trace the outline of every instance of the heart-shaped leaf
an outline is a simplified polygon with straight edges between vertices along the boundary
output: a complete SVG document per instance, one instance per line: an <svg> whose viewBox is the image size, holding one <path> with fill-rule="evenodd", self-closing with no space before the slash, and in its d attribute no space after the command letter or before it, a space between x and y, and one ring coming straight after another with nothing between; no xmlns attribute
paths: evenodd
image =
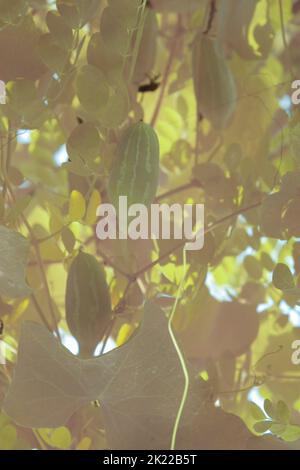
<svg viewBox="0 0 300 470"><path fill-rule="evenodd" d="M25 296L29 294L30 290L25 281L25 266L27 258L29 245L27 240L20 234L3 226L0 226L0 292L1 294L12 298Z"/></svg>
<svg viewBox="0 0 300 470"><path fill-rule="evenodd" d="M84 360L72 355L41 325L32 322L24 323L19 346L18 361L14 378L4 403L4 411L19 424L31 427L55 427L63 425L74 412L83 405L95 399L100 401L110 448L116 449L163 448L170 446L172 430L183 389L183 376L180 364L168 331L166 317L160 308L148 302L145 307L144 319L139 330L125 345L97 358Z"/></svg>
<svg viewBox="0 0 300 470"><path fill-rule="evenodd" d="M282 263L278 263L273 273L273 283L275 287L283 291L295 288L295 284L293 276L288 266Z"/></svg>

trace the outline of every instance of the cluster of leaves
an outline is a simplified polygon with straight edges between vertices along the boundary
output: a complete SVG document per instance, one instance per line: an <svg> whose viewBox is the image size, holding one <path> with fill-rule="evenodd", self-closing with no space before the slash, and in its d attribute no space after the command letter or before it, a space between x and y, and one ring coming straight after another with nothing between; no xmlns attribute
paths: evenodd
<svg viewBox="0 0 300 470"><path fill-rule="evenodd" d="M280 436L287 441L293 441L299 439L300 433L300 426L290 424L290 412L285 402L279 400L275 405L268 399L264 399L264 413L255 403L251 403L251 409L252 415L257 421L254 426L254 428L257 432L262 433L269 431L278 436Z"/></svg>
<svg viewBox="0 0 300 470"><path fill-rule="evenodd" d="M300 110L289 102L292 81L299 77L300 11L296 0L0 0L0 79L6 83L6 104L0 104L0 318L3 322L7 364L0 366L0 449L42 449L169 448L175 437L176 448L229 449L299 447L299 367L291 362L293 342L299 337L300 247L299 201L300 187ZM184 240L107 240L101 241L96 237L97 206L109 200L111 174L114 186L123 174L119 154L125 134L143 120L153 147L154 131L160 148L156 202L205 203L205 248L183 255ZM186 381L170 331L174 331L189 374L188 391L177 431L174 427ZM71 354L64 346L73 347L76 337L80 352ZM264 411L251 400L264 400ZM125 151L126 162L138 161ZM127 167L126 180L135 189ZM177 309L172 309L180 287ZM110 345L119 347L103 355ZM167 316L172 312L173 323L169 325ZM139 192L147 181L139 180Z"/></svg>

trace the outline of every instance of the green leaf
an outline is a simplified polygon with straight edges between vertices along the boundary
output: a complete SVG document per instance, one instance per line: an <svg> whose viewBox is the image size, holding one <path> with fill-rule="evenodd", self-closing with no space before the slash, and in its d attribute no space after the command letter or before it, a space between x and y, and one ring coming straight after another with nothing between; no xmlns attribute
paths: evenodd
<svg viewBox="0 0 300 470"><path fill-rule="evenodd" d="M140 0L122 0L122 3L118 0L108 0L109 7L112 12L121 22L127 26L127 28L132 29L136 26L137 20L138 11L141 4Z"/></svg>
<svg viewBox="0 0 300 470"><path fill-rule="evenodd" d="M187 253L188 261L195 264L199 265L206 265L212 262L216 249L216 243L214 237L210 232L206 236L204 245L203 249L195 251L190 251Z"/></svg>
<svg viewBox="0 0 300 470"><path fill-rule="evenodd" d="M273 423L270 429L271 432L275 435L280 436L284 433L286 429L286 425L281 423Z"/></svg>
<svg viewBox="0 0 300 470"><path fill-rule="evenodd" d="M265 399L264 402L264 409L266 413L270 418L275 419L276 419L276 412L273 404L272 403L269 399Z"/></svg>
<svg viewBox="0 0 300 470"><path fill-rule="evenodd" d="M76 241L75 237L73 233L68 227L64 227L61 234L63 243L66 249L69 253L72 253L75 245Z"/></svg>
<svg viewBox="0 0 300 470"><path fill-rule="evenodd" d="M15 426L11 425L12 424L7 424L7 425L1 428L0 431L0 449L3 450L13 450L17 439L17 432Z"/></svg>
<svg viewBox="0 0 300 470"><path fill-rule="evenodd" d="M1 58L0 65L0 79L6 82L20 78L31 80L36 80L42 76L47 70L39 57L37 51L37 45L41 32L34 23L32 14L24 17L21 22L15 25L6 27L0 31L0 54ZM5 3L11 3L6 1Z"/></svg>
<svg viewBox="0 0 300 470"><path fill-rule="evenodd" d="M97 219L97 209L101 202L101 196L98 190L93 190L90 199L88 203L86 212L85 221L88 225L93 225L96 223Z"/></svg>
<svg viewBox="0 0 300 470"><path fill-rule="evenodd" d="M91 19L95 16L100 6L99 0L56 0L57 9L66 22L70 27L75 29L80 28L83 26Z"/></svg>
<svg viewBox="0 0 300 470"><path fill-rule="evenodd" d="M265 251L261 253L261 262L264 268L268 270L269 271L273 271L275 266L275 264L273 260L270 255L266 252Z"/></svg>
<svg viewBox="0 0 300 470"><path fill-rule="evenodd" d="M66 24L64 20L57 12L53 11L48 11L46 18L46 22L54 42L58 45L64 49L70 50L72 48L73 40L73 36L72 29Z"/></svg>
<svg viewBox="0 0 300 470"><path fill-rule="evenodd" d="M126 87L121 81L116 84L112 84L110 88L110 94L109 99L105 107L102 111L100 117L99 115L99 120L104 127L111 128L115 128L122 124L126 118L128 114L130 105L129 100L128 92Z"/></svg>
<svg viewBox="0 0 300 470"><path fill-rule="evenodd" d="M65 167L70 173L74 173L75 175L84 176L91 176L94 172L83 162L81 160L75 159L75 160L70 162L64 163L63 167Z"/></svg>
<svg viewBox="0 0 300 470"><path fill-rule="evenodd" d="M260 262L253 256L247 256L244 260L244 265L246 270L251 277L258 280L261 278L262 274L262 268Z"/></svg>
<svg viewBox="0 0 300 470"><path fill-rule="evenodd" d="M103 40L101 33L97 32L92 35L88 45L87 52L87 57L88 63L100 69L111 83L119 82L122 78L123 67L124 61L124 57L119 53L120 52L110 48Z"/></svg>
<svg viewBox="0 0 300 470"><path fill-rule="evenodd" d="M66 23L70 27L76 29L82 25L82 21L81 21L78 9L76 4L76 0L57 0L56 2L57 8L60 14L64 19Z"/></svg>
<svg viewBox="0 0 300 470"><path fill-rule="evenodd" d="M270 429L272 425L272 421L270 420L262 420L264 421L260 421L254 424L254 429L257 433L261 433L262 434L270 430Z"/></svg>
<svg viewBox="0 0 300 470"><path fill-rule="evenodd" d="M256 0L240 0L237 2L234 0L221 0L219 7L220 11L217 17L217 35L218 41L223 44L224 43L230 45L229 47L243 57L247 59L256 57L249 43L249 30L256 6Z"/></svg>
<svg viewBox="0 0 300 470"><path fill-rule="evenodd" d="M38 95L37 90L33 81L24 79L19 79L13 82L9 82L7 85L8 100L7 107L9 116L14 120L16 120L21 126L31 128L40 126L48 117L48 110Z"/></svg>
<svg viewBox="0 0 300 470"><path fill-rule="evenodd" d="M300 426L294 425L288 425L285 431L281 436L285 441L289 442L293 442L298 440L299 438L300 440Z"/></svg>
<svg viewBox="0 0 300 470"><path fill-rule="evenodd" d="M282 263L278 263L280 264L277 264L273 273L273 283L275 287L283 291L295 288L295 284L293 276L288 266Z"/></svg>
<svg viewBox="0 0 300 470"><path fill-rule="evenodd" d="M69 218L70 222L79 221L84 217L86 209L86 203L84 198L80 192L75 190L74 189L71 193L70 197L69 210Z"/></svg>
<svg viewBox="0 0 300 470"><path fill-rule="evenodd" d="M294 199L289 200L285 208L284 213L282 217L282 224L286 234L287 238L294 237L300 237L300 229L299 212L300 208L299 201L299 197Z"/></svg>
<svg viewBox="0 0 300 470"><path fill-rule="evenodd" d="M28 195L24 197L17 200L15 204L7 211L5 218L5 222L9 224L9 225L17 223L18 220L20 216L26 209L32 201L32 196Z"/></svg>
<svg viewBox="0 0 300 470"><path fill-rule="evenodd" d="M300 161L300 123L298 123L290 130L289 135L289 140L292 156L294 157L295 161L299 167Z"/></svg>
<svg viewBox="0 0 300 470"><path fill-rule="evenodd" d="M265 420L266 417L264 413L260 407L255 403L254 402L250 402L249 406L250 408L250 412L253 418L258 421Z"/></svg>
<svg viewBox="0 0 300 470"><path fill-rule="evenodd" d="M23 326L19 345L18 360L13 380L4 403L4 411L18 423L27 427L55 427L63 425L76 410L93 400L99 399L110 449L152 449L169 446L175 418L182 395L184 383L181 366L168 330L168 322L163 312L155 304L147 303L145 307L144 319L138 332L124 345L102 356L88 360L79 359L66 350L42 325L27 321Z"/></svg>
<svg viewBox="0 0 300 470"><path fill-rule="evenodd" d="M261 207L260 218L260 224L263 231L267 236L282 239L284 238L282 224L281 215L284 209L284 207L287 201L287 197L281 192L277 192L279 193L274 193L268 196L264 199Z"/></svg>
<svg viewBox="0 0 300 470"><path fill-rule="evenodd" d="M73 130L67 142L67 151L69 156L72 161L78 159L84 162L88 163L88 161L91 161L100 155L101 146L103 143L100 137L97 127L91 123L87 122L79 125Z"/></svg>
<svg viewBox="0 0 300 470"><path fill-rule="evenodd" d="M53 446L59 449L68 449L70 446L72 442L72 437L70 432L69 429L63 426L63 427L58 428L53 431L51 437L51 442Z"/></svg>
<svg viewBox="0 0 300 470"><path fill-rule="evenodd" d="M106 104L107 104L109 97L109 88L104 75L99 69L91 65L83 65L78 72L76 82L76 87L79 100L86 111L96 117L101 117Z"/></svg>
<svg viewBox="0 0 300 470"><path fill-rule="evenodd" d="M25 14L28 7L28 2L25 0L0 0L0 14L1 22L12 24L17 24L20 20Z"/></svg>
<svg viewBox="0 0 300 470"><path fill-rule="evenodd" d="M151 4L156 8L154 9L161 12L170 11L168 12L183 13L189 13L193 12L198 9L199 9L199 1L197 0L189 0L188 2L184 2L181 0L151 0Z"/></svg>
<svg viewBox="0 0 300 470"><path fill-rule="evenodd" d="M2 295L14 298L17 297L23 297L29 295L31 290L27 285L25 281L25 269L29 248L29 242L20 234L3 226L0 226L0 292Z"/></svg>
<svg viewBox="0 0 300 470"><path fill-rule="evenodd" d="M201 184L208 195L213 198L216 199L226 198L227 199L234 196L234 189L231 182L226 178L224 173L220 166L214 163L207 162L209 163L205 163L197 165L194 170L194 176Z"/></svg>
<svg viewBox="0 0 300 470"><path fill-rule="evenodd" d="M42 438L49 446L54 447L58 449L64 450L69 449L72 443L72 436L68 428L64 426L55 429L47 428L42 428L38 430L39 434Z"/></svg>
<svg viewBox="0 0 300 470"><path fill-rule="evenodd" d="M278 402L276 406L276 413L277 419L281 422L286 424L289 423L290 417L290 411L287 405L284 401L280 400Z"/></svg>
<svg viewBox="0 0 300 470"><path fill-rule="evenodd" d="M50 33L46 33L41 36L39 41L38 48L39 54L42 60L49 69L54 72L61 74L64 70L68 63L69 57L69 51L58 45L55 36Z"/></svg>
<svg viewBox="0 0 300 470"><path fill-rule="evenodd" d="M287 196L290 197L295 197L299 196L300 188L300 170L296 170L298 171L288 172L283 176L281 184L281 192Z"/></svg>
<svg viewBox="0 0 300 470"><path fill-rule="evenodd" d="M126 55L129 45L129 40L130 38L128 29L125 23L120 20L119 17L111 7L106 7L102 14L100 28L102 37L105 44L114 51L116 51L124 56Z"/></svg>

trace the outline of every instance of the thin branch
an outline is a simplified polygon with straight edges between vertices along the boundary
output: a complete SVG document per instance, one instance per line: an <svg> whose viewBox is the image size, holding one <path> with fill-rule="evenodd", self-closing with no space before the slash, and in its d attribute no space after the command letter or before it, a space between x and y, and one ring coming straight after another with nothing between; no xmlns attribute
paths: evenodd
<svg viewBox="0 0 300 470"><path fill-rule="evenodd" d="M211 0L210 3L210 7L208 21L207 26L203 34L206 35L209 33L212 27L214 18L216 13L217 13L216 2L216 0Z"/></svg>
<svg viewBox="0 0 300 470"><path fill-rule="evenodd" d="M208 163L211 162L218 152L222 146L223 144L223 137L221 137L219 142L216 146L212 151L208 157L206 162Z"/></svg>
<svg viewBox="0 0 300 470"><path fill-rule="evenodd" d="M43 261L41 256L39 246L35 243L37 242L33 241L33 245L35 250L36 256L42 277L44 286L46 292L47 300L51 317L54 325L54 329L56 333L58 338L61 340L61 338L59 330L57 325L57 321L54 310L53 305L52 299L47 279L43 264Z"/></svg>
<svg viewBox="0 0 300 470"><path fill-rule="evenodd" d="M200 142L200 130L199 113L197 109L196 116L196 121L195 140L195 157L194 155L195 166L197 166L199 162L199 156L200 150L199 152Z"/></svg>
<svg viewBox="0 0 300 470"><path fill-rule="evenodd" d="M11 130L11 125L9 120L8 122L8 132L7 149L7 154L5 170L6 172L6 176L8 175L10 167L11 159L11 143L12 139L10 138Z"/></svg>
<svg viewBox="0 0 300 470"><path fill-rule="evenodd" d="M171 47L168 60L163 77L161 84L159 97L151 120L151 126L154 127L158 118L163 101L168 81L169 76L175 56L177 45L177 36L181 29L181 18L179 14L177 25Z"/></svg>
<svg viewBox="0 0 300 470"><path fill-rule="evenodd" d="M115 323L115 322L118 317L118 315L120 307L123 309L125 307L126 303L126 296L131 286L135 281L135 279L130 279L132 280L129 280L120 300L114 310L112 319L111 320L105 333L105 335L101 349L100 354L101 355L104 353L107 343L112 333Z"/></svg>
<svg viewBox="0 0 300 470"><path fill-rule="evenodd" d="M146 0L142 0L142 2L138 16L136 30L137 31L132 57L131 65L129 75L129 82L131 82L133 77L139 52L140 52L140 48L141 42L143 36L143 32L145 24L146 17L148 13L148 10L146 10Z"/></svg>
<svg viewBox="0 0 300 470"><path fill-rule="evenodd" d="M40 252L36 237L35 236L32 229L25 216L21 212L20 216L29 233L35 252L38 265L42 276L43 282L47 297L50 313L53 321L54 327L57 336L61 341L61 337L57 326L57 322L54 311L53 306L52 300L50 292L46 275L44 270L43 263ZM15 203L16 199L13 191L7 179L7 187L12 198Z"/></svg>
<svg viewBox="0 0 300 470"><path fill-rule="evenodd" d="M97 250L98 252L105 262L107 264L113 268L114 270L128 279L131 279L133 276L129 273L128 273L118 266L104 253L97 247Z"/></svg>
<svg viewBox="0 0 300 470"><path fill-rule="evenodd" d="M103 343L101 348L100 355L103 355L108 341L110 337L113 330L116 318L114 315L111 319L104 336Z"/></svg>
<svg viewBox="0 0 300 470"><path fill-rule="evenodd" d="M31 294L31 298L35 307L36 310L42 321L49 331L52 332L52 329L39 304L37 300L35 295L33 294Z"/></svg>
<svg viewBox="0 0 300 470"><path fill-rule="evenodd" d="M39 248L34 234L31 227L23 213L20 216L29 233L36 254L36 258L39 266L43 281L46 292L50 313L53 321L54 329L56 333L58 338L61 339L60 334L58 329L51 296L46 275L44 269L43 262ZM16 200L13 189L10 185L10 183L7 176L9 169L11 158L10 132L11 126L9 122L8 135L7 147L6 166L6 185L11 197L14 202L16 202Z"/></svg>
<svg viewBox="0 0 300 470"><path fill-rule="evenodd" d="M173 196L173 195L191 188L201 188L201 184L195 180L177 187L173 189L161 194L156 197L155 202L158 202L169 197Z"/></svg>
<svg viewBox="0 0 300 470"><path fill-rule="evenodd" d="M260 206L262 203L262 201L251 205L240 209L222 218L208 226L208 227L204 232L204 234L210 233L212 231L218 226L224 223L234 217L240 215ZM188 240L183 239L174 247L173 247L161 256L133 274L137 278L143 274L147 271L151 269L163 260L172 254L178 249L183 247Z"/></svg>
<svg viewBox="0 0 300 470"><path fill-rule="evenodd" d="M32 432L36 440L40 446L42 450L49 450L48 448L41 437L39 433L38 429L32 429Z"/></svg>
<svg viewBox="0 0 300 470"><path fill-rule="evenodd" d="M289 70L291 76L292 82L294 77L294 76L291 57L287 40L286 36L285 27L284 14L283 9L282 0L278 0L279 2L280 21L282 38L287 58Z"/></svg>
<svg viewBox="0 0 300 470"><path fill-rule="evenodd" d="M42 238L36 239L36 243L40 244L47 241L52 239L53 238L54 238L61 233L63 229L70 226L72 222L69 222L58 230Z"/></svg>

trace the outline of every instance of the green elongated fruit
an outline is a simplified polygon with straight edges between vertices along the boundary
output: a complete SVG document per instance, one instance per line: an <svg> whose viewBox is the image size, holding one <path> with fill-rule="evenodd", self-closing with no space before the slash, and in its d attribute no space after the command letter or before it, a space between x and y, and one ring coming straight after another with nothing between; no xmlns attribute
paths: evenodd
<svg viewBox="0 0 300 470"><path fill-rule="evenodd" d="M87 357L92 355L97 345L102 338L107 328L111 318L111 301L109 291L106 281L104 269L92 255L81 252L79 252L71 265L68 275L66 293L66 318L68 326L72 334L78 341L81 355Z"/></svg>
<svg viewBox="0 0 300 470"><path fill-rule="evenodd" d="M158 28L158 22L156 14L154 10L148 10L146 15L144 27L138 54L134 72L134 83L141 83L144 81L154 68L157 48Z"/></svg>
<svg viewBox="0 0 300 470"><path fill-rule="evenodd" d="M125 134L118 147L118 154L113 166L110 177L108 187L108 193L110 201L117 209L119 201L119 196L127 196L127 201L128 205L139 203L148 206L153 200L156 194L158 185L159 169L159 142L156 134L151 126L142 122L140 122L130 127Z"/></svg>
<svg viewBox="0 0 300 470"><path fill-rule="evenodd" d="M210 120L213 126L219 130L225 128L234 111L236 104L236 87L233 75L220 47L220 43L200 32L196 37L193 46L193 72L194 88L197 101L198 113Z"/></svg>

